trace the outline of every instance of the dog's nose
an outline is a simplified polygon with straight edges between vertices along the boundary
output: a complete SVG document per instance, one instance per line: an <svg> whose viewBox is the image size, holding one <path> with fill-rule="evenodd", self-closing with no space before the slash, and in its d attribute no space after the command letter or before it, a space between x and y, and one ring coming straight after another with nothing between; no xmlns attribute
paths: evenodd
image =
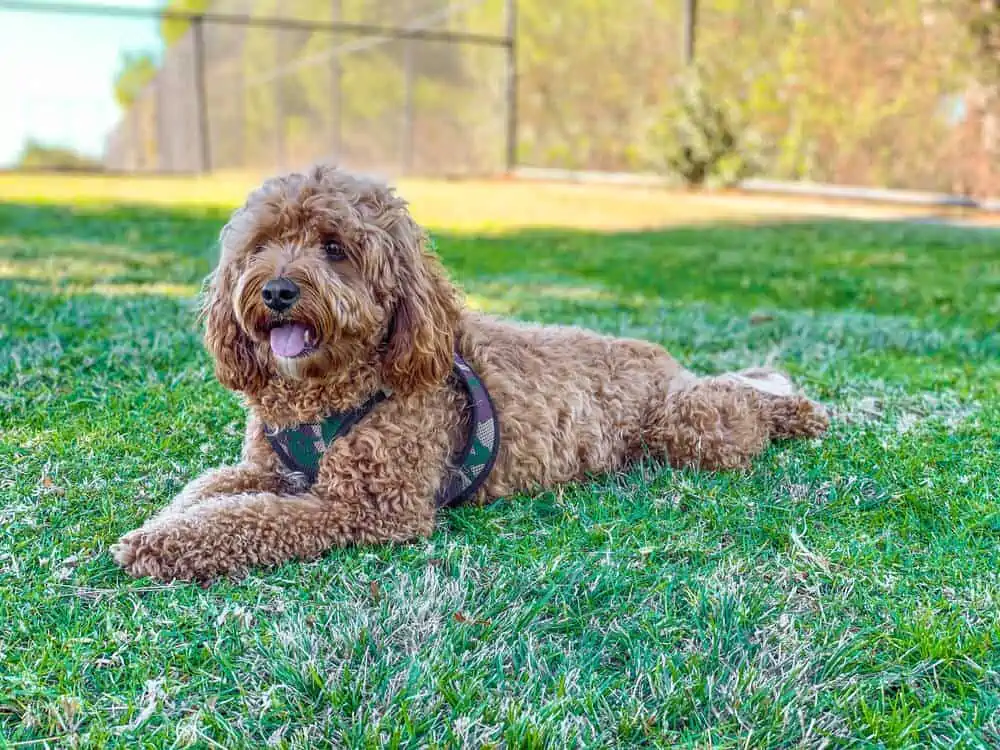
<svg viewBox="0 0 1000 750"><path fill-rule="evenodd" d="M294 282L287 278L283 277L269 280L262 289L262 297L266 306L275 312L282 312L290 308L300 296L300 289Z"/></svg>

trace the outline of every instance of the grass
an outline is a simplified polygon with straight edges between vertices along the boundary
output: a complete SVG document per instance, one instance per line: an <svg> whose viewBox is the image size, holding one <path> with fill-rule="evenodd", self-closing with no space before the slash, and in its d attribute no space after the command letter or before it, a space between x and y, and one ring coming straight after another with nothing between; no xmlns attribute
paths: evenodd
<svg viewBox="0 0 1000 750"><path fill-rule="evenodd" d="M107 549L201 470L237 458L241 431L239 402L215 383L193 323L192 294L209 267L226 200L152 205L75 201L53 189L44 201L0 186L10 201L0 208L0 623L0 747L578 747L996 747L1000 742L1000 393L1000 251L994 234L913 225L840 222L680 226L638 232L532 228L533 218L490 223L495 202L484 199L449 225L445 187L413 201L433 228L438 248L475 306L530 319L576 323L661 342L698 370L711 371L774 361L791 370L837 417L828 439L773 448L746 475L711 475L644 465L625 476L448 513L433 539L407 547L352 549L206 589L129 580L112 564ZM655 218L645 196L621 193L622 210L642 225ZM452 215L462 214L463 187L451 186ZM554 222L568 224L575 200L566 199ZM556 206L552 187L538 200Z"/></svg>

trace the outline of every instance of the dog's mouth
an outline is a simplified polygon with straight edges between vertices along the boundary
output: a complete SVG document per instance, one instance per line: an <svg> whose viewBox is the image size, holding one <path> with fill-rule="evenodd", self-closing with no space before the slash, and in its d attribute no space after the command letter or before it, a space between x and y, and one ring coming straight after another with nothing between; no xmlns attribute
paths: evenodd
<svg viewBox="0 0 1000 750"><path fill-rule="evenodd" d="M304 357L315 352L319 342L319 338L314 328L306 324L294 321L276 323L269 329L269 340L272 352L277 356L288 359L292 359Z"/></svg>

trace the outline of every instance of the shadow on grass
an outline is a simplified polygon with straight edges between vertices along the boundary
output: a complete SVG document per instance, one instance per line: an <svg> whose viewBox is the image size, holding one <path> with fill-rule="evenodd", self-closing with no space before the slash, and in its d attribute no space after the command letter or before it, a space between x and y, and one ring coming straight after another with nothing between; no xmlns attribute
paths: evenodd
<svg viewBox="0 0 1000 750"><path fill-rule="evenodd" d="M968 326L992 328L998 313L996 300L1000 292L1000 255L990 234L914 224L841 221L803 221L777 224L717 224L634 232L521 229L505 234L478 235L432 230L435 245L453 274L471 296L499 300L497 312L529 312L540 305L566 311L701 302L738 309L851 310L919 318L943 316ZM118 285L135 295L145 286L154 294L167 287L173 295L201 282L215 261L217 235L227 216L225 210L131 206L83 207L56 205L1 204L0 209L0 278L18 279L38 289L43 281L55 287L94 287L95 292L112 294Z"/></svg>

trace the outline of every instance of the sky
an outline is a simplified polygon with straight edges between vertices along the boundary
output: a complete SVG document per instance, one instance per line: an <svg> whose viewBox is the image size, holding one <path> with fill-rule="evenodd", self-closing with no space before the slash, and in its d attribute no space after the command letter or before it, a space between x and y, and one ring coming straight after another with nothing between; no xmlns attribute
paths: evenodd
<svg viewBox="0 0 1000 750"><path fill-rule="evenodd" d="M12 165L28 136L49 145L68 146L94 156L101 156L105 136L119 118L119 109L113 98L112 82L123 52L133 50L149 50L158 53L161 47L156 19L127 19L14 11L0 7L0 167ZM115 0L103 4L136 7L158 7L162 0ZM68 0L77 6L99 4L85 0Z"/></svg>

